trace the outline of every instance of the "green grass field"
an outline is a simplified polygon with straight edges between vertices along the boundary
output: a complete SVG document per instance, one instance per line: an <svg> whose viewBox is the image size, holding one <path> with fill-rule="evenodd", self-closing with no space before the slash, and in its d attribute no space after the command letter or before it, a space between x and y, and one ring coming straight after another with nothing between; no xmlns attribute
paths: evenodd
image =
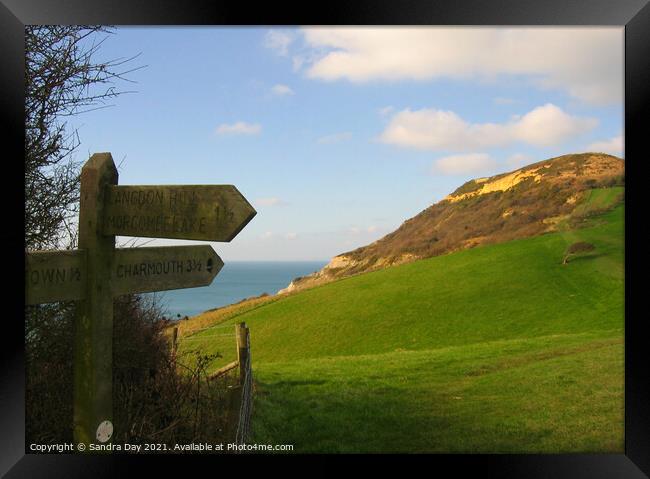
<svg viewBox="0 0 650 479"><path fill-rule="evenodd" d="M624 326L623 205L592 220L592 226L463 251L344 279L272 301L181 341L181 350L197 349L205 353L219 352L224 356L212 364L213 369L236 358L230 324L245 321L250 328L256 389L253 423L253 442L294 444L296 452L623 452L623 330ZM593 252L561 265L564 249L574 241L587 241L597 246ZM607 204L607 192L586 199L590 203Z"/></svg>
<svg viewBox="0 0 650 479"><path fill-rule="evenodd" d="M594 211L598 211L609 208L613 204L623 197L624 193L624 187L611 187L609 188L597 188L589 190L588 191L584 200L576 208L573 213L576 216L584 215Z"/></svg>

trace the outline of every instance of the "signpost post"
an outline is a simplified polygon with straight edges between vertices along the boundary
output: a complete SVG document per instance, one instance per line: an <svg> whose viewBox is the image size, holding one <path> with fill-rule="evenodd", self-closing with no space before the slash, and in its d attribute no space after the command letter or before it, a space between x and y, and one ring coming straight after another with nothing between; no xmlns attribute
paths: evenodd
<svg viewBox="0 0 650 479"><path fill-rule="evenodd" d="M224 265L210 245L115 249L115 235L218 241L230 242L257 213L233 185L210 185L118 186L118 175L110 153L96 153L82 167L79 224L79 249L68 251L43 251L26 253L26 305L69 300L77 300L74 345L74 439L76 443L109 442L113 434L112 415L112 358L113 298L120 295L209 285Z"/></svg>
<svg viewBox="0 0 650 479"><path fill-rule="evenodd" d="M104 198L105 186L117 184L118 174L110 154L97 154L92 156L82 169L81 175L78 247L84 252L87 275L83 285L84 299L77 302L75 322L73 370L74 374L73 393L73 431L75 443L90 444L97 436L106 437L100 427L107 420L112 424L112 357L113 303L111 273L114 259L115 237L101 234L104 218Z"/></svg>

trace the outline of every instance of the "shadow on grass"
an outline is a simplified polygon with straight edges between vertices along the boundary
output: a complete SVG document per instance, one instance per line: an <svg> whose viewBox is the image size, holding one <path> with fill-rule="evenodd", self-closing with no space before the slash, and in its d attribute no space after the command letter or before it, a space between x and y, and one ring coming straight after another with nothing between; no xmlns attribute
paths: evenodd
<svg viewBox="0 0 650 479"><path fill-rule="evenodd" d="M564 264L565 266L575 262L578 262L587 260L592 260L601 257L609 256L608 254L604 253L587 253L579 256L571 256L568 261Z"/></svg>
<svg viewBox="0 0 650 479"><path fill-rule="evenodd" d="M332 373L331 369L290 370L285 373L299 375L294 381L264 381L257 383L253 422L254 441L262 443L285 443L294 445L294 452L349 453L591 453L622 452L623 434L617 423L622 423L622 372L615 367L604 367L603 363L614 363L622 348L621 339L607 339L568 347L531 351L509 357L487 357L468 363L461 358L449 367L446 373L426 367L426 363L400 363L387 369L382 379L369 381L364 367L358 363L350 364L329 381L317 377ZM481 374L467 376L468 371Z"/></svg>
<svg viewBox="0 0 650 479"><path fill-rule="evenodd" d="M273 384L274 387L299 386L322 385L327 383L329 381L323 380L294 380L292 381L280 381Z"/></svg>
<svg viewBox="0 0 650 479"><path fill-rule="evenodd" d="M381 392L355 387L351 384L334 393L323 387L291 390L276 384L259 384L265 393L260 396L256 409L265 408L265 422L261 426L254 417L255 441L264 442L272 441L293 444L295 452L348 453L511 453L522 452L554 434L551 429L530 427L524 421L505 418L501 421L485 416L493 407L488 400L481 403L452 395L442 395L420 392L409 394L403 390L382 388ZM464 400L468 406L461 405Z"/></svg>

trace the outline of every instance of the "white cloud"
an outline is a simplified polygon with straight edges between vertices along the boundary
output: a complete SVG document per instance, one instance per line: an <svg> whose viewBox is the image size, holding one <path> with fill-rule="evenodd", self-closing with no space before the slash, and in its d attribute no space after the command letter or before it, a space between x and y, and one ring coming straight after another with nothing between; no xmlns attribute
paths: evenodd
<svg viewBox="0 0 650 479"><path fill-rule="evenodd" d="M387 107L380 108L378 111L381 117L382 115L382 117L386 116L391 113L394 109L394 107L392 106L385 106Z"/></svg>
<svg viewBox="0 0 650 479"><path fill-rule="evenodd" d="M276 84L271 88L271 92L275 95L279 96L292 95L295 93L289 86L282 84Z"/></svg>
<svg viewBox="0 0 650 479"><path fill-rule="evenodd" d="M525 165L532 163L533 159L529 155L518 153L512 155L506 160L509 165L514 168L518 168Z"/></svg>
<svg viewBox="0 0 650 479"><path fill-rule="evenodd" d="M299 71L303 64L304 64L305 60L304 56L300 55L296 55L292 57L292 67L294 71Z"/></svg>
<svg viewBox="0 0 650 479"><path fill-rule="evenodd" d="M281 242L282 239L292 241L298 239L298 234L294 232L289 232L285 234L275 233L271 231L266 231L259 236L259 239L266 241L273 240L272 242L275 243Z"/></svg>
<svg viewBox="0 0 650 479"><path fill-rule="evenodd" d="M498 105L511 105L515 103L517 101L511 98L503 97L497 97L493 99L493 102Z"/></svg>
<svg viewBox="0 0 650 479"><path fill-rule="evenodd" d="M569 115L556 106L550 103L534 109L519 119L511 126L515 139L537 146L553 146L596 127L599 122L593 118L577 117Z"/></svg>
<svg viewBox="0 0 650 479"><path fill-rule="evenodd" d="M600 104L623 101L623 31L621 27L576 28L556 27L515 28L403 27L335 27L331 28L309 27L301 30L312 56L309 60L303 55L299 64L305 63L307 77L325 80L345 79L358 83L379 80L423 80L437 78L462 78L493 79L502 74L526 75L540 87L561 89L586 102Z"/></svg>
<svg viewBox="0 0 650 479"><path fill-rule="evenodd" d="M320 144L330 144L339 143L348 140L352 138L352 133L348 132L343 132L321 137L316 141Z"/></svg>
<svg viewBox="0 0 650 479"><path fill-rule="evenodd" d="M536 108L520 117L515 117L505 124L494 123L470 124L453 112L433 109L412 110L406 109L394 115L379 139L385 143L405 147L435 151L445 150L450 151L463 151L506 146L513 143L521 142L537 146L553 146L595 127L597 123L596 119L571 116L555 105L547 104Z"/></svg>
<svg viewBox="0 0 650 479"><path fill-rule="evenodd" d="M293 40L293 38L289 33L276 30L269 30L265 35L263 43L265 47L273 50L277 53L282 56L288 56L288 49Z"/></svg>
<svg viewBox="0 0 650 479"><path fill-rule="evenodd" d="M278 206L286 204L284 201L277 197L269 197L265 198L259 198L254 201L255 205L258 206L267 207Z"/></svg>
<svg viewBox="0 0 650 479"><path fill-rule="evenodd" d="M616 156L623 157L624 155L624 144L622 135L619 135L608 140L600 141L588 145L587 150L591 152L595 152L608 153Z"/></svg>
<svg viewBox="0 0 650 479"><path fill-rule="evenodd" d="M432 174L440 173L448 175L455 175L481 172L495 166L496 162L487 154L481 153L472 153L474 154L454 155L441 158L436 161L432 169Z"/></svg>
<svg viewBox="0 0 650 479"><path fill-rule="evenodd" d="M217 127L216 133L220 135L235 134L239 134L252 135L260 133L261 129L261 125L248 123L241 121L231 124L222 124Z"/></svg>
<svg viewBox="0 0 650 479"><path fill-rule="evenodd" d="M347 229L347 233L353 236L357 236L372 237L376 235L376 233L380 233L386 229L386 228L375 225L371 225L366 227L356 226L352 226Z"/></svg>

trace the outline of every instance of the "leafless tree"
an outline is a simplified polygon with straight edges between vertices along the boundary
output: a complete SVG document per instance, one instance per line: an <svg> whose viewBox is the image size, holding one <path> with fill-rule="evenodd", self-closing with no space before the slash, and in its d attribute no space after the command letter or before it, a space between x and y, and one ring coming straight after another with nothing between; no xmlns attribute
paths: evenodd
<svg viewBox="0 0 650 479"><path fill-rule="evenodd" d="M127 91L116 91L115 83L119 80L130 81L124 76L136 69L130 67L133 57L102 61L96 61L97 51L112 32L109 27L77 25L50 26L26 25L25 30L25 241L27 250L72 247L76 244L75 219L78 211L80 162L73 156L80 143L77 130L69 128L67 118L87 111L108 106L107 101Z"/></svg>
<svg viewBox="0 0 650 479"><path fill-rule="evenodd" d="M76 161L75 152L80 143L77 131L69 127L69 117L94 109L109 106L109 100L127 91L116 91L117 81L130 81L124 76L137 68L128 68L135 57L98 62L97 53L105 39L112 33L108 26L49 26L27 25L25 31L25 246L27 250L74 248L76 244L76 218L78 209L81 161ZM70 397L60 403L51 400L57 391L69 392L71 380L72 333L74 306L70 301L44 305L28 306L25 310L25 331L27 368L26 383L27 402L29 406L27 425L28 430L41 430L43 417L53 417L58 405L71 414ZM61 423L45 429L47 434L57 430ZM57 380L62 381L68 387L61 387ZM71 420L65 426L71 429Z"/></svg>
<svg viewBox="0 0 650 479"><path fill-rule="evenodd" d="M126 67L134 57L103 62L95 60L98 49L111 32L109 28L100 26L27 26L25 30L26 48L25 91L25 240L27 250L74 248L76 233L75 219L78 213L80 161L75 160L75 151L80 143L76 130L70 130L67 120L72 116L107 106L109 101L125 91L117 92L114 84L136 69ZM224 412L228 404L226 378L220 388L200 386L207 383L206 368L211 356L197 355L197 362L186 365L172 357L166 337L161 334L164 328L163 313L153 298L137 295L116 297L114 307L113 362L116 439L127 443L219 440L219 434L226 429ZM72 441L72 423L74 302L60 302L26 307L25 317L26 383L26 443L59 443ZM177 372L177 366L186 368L184 375Z"/></svg>

